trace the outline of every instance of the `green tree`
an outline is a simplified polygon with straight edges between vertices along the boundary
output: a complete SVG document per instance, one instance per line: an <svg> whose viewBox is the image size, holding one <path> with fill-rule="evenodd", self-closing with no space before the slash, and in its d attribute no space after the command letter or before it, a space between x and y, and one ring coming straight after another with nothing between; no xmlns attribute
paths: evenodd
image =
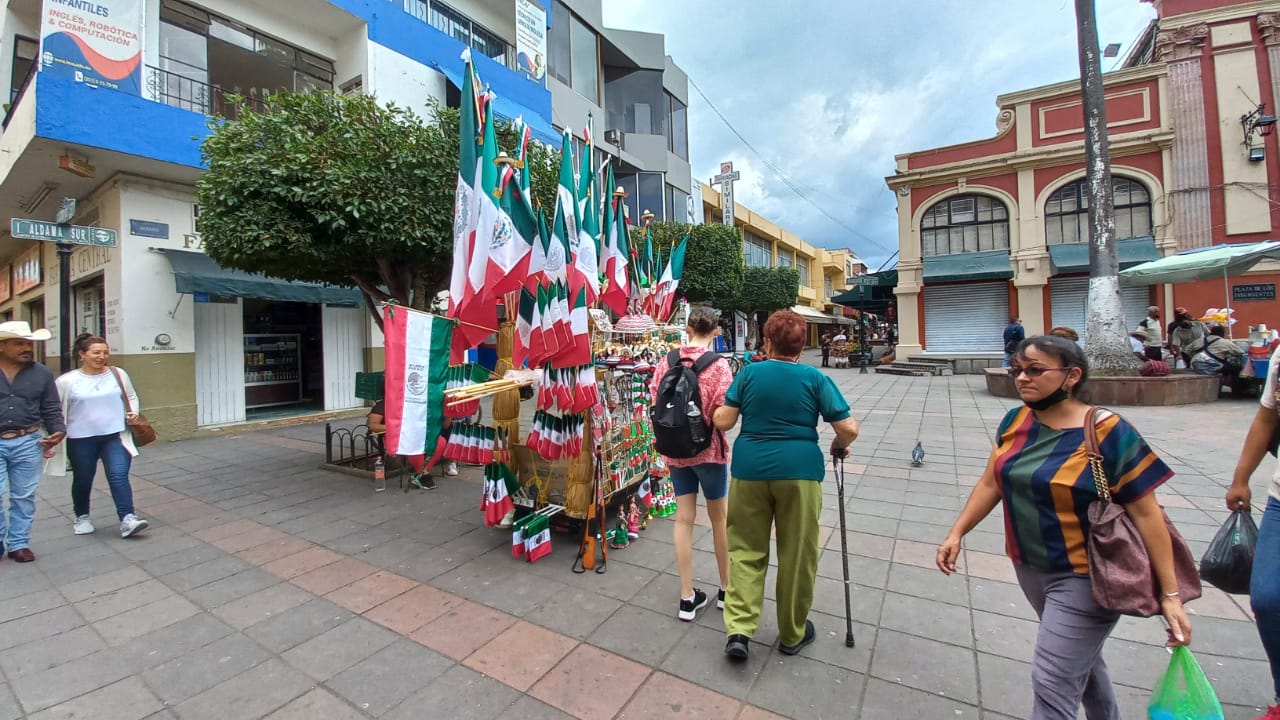
<svg viewBox="0 0 1280 720"><path fill-rule="evenodd" d="M691 230L683 274L678 292L691 302L708 304L721 309L730 307L738 298L743 282L742 238L737 231L722 224L692 225L676 222L659 222L652 225L655 248L662 258L661 266L655 270L655 278L660 276L673 247ZM634 227L630 234L633 245L643 247L643 230Z"/></svg>
<svg viewBox="0 0 1280 720"><path fill-rule="evenodd" d="M758 313L769 313L790 308L796 304L799 288L799 271L793 267L749 267L744 270L740 292L730 307L724 308L743 312L748 317L748 342L760 336L757 318Z"/></svg>
<svg viewBox="0 0 1280 720"><path fill-rule="evenodd" d="M209 256L221 265L290 280L321 282L359 288L374 319L381 322L377 304L386 300L425 310L439 291L448 287L452 264L452 219L458 163L458 113L436 105L432 122L425 122L410 110L378 103L373 96L320 93L277 93L263 111L246 110L236 121L211 120L211 133L201 148L208 170L197 183L197 198L201 211L197 226ZM530 156L534 195L554 198L554 171L559 154L531 142ZM515 135L509 124L499 126L500 146L515 149Z"/></svg>

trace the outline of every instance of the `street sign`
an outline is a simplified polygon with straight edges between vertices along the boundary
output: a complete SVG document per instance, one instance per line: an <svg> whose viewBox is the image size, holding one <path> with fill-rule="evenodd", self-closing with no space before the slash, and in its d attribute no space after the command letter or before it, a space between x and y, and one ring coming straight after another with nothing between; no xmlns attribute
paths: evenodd
<svg viewBox="0 0 1280 720"><path fill-rule="evenodd" d="M722 223L733 228L735 221L735 205L733 187L734 183L740 179L740 173L733 170L732 162L722 162L720 168L720 174L711 178L711 185L720 185L722 213Z"/></svg>
<svg viewBox="0 0 1280 720"><path fill-rule="evenodd" d="M88 245L114 248L117 244L116 232L112 229L52 223L46 221L12 218L10 234L15 238L36 240L76 245Z"/></svg>
<svg viewBox="0 0 1280 720"><path fill-rule="evenodd" d="M76 199L72 197L64 197L59 204L55 218L56 222L60 224L65 224L70 223L75 216L77 203Z"/></svg>

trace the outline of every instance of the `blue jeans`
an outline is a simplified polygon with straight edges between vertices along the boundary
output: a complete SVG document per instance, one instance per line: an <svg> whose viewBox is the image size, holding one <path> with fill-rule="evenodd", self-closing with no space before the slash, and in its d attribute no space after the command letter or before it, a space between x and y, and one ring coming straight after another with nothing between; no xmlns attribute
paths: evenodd
<svg viewBox="0 0 1280 720"><path fill-rule="evenodd" d="M1270 664L1276 698L1280 700L1280 501L1273 497L1269 497L1260 525L1253 565L1250 590L1251 602L1259 634Z"/></svg>
<svg viewBox="0 0 1280 720"><path fill-rule="evenodd" d="M0 503L6 491L9 496L9 507L7 527L5 514L0 504L0 539L4 542L5 550L10 551L27 548L29 544L29 534L35 511L35 493L42 475L43 451L38 442L40 438L38 432L14 439L0 441Z"/></svg>
<svg viewBox="0 0 1280 720"><path fill-rule="evenodd" d="M99 436L67 439L67 454L72 467L73 477L71 491L75 515L88 515L90 511L90 496L99 459L104 466L110 491L120 520L134 512L132 493L129 477L132 457L123 445L117 433Z"/></svg>
<svg viewBox="0 0 1280 720"><path fill-rule="evenodd" d="M728 465L721 463L701 463L688 467L677 467L673 466L669 468L675 496L697 494L700 484L705 500L718 500L726 497L728 490Z"/></svg>

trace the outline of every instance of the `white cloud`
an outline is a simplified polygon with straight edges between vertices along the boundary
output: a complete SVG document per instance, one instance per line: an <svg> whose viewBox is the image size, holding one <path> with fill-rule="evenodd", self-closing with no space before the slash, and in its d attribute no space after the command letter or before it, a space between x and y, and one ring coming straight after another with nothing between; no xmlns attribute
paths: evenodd
<svg viewBox="0 0 1280 720"><path fill-rule="evenodd" d="M781 3L758 0L657 1L604 0L604 19L608 26L664 33L667 51L743 136L822 210L803 200L734 135L690 87L690 150L695 182L717 173L721 161L732 160L743 176L736 188L739 201L808 241L826 247L852 247L875 266L896 250L896 201L882 180L894 171L894 155L985 138L995 134L996 95L1077 77L1078 71L1073 3L1010 3L1001 0L919 3ZM1122 57L1154 14L1149 4L1129 0L1099 4L1100 43L1123 42ZM823 211L858 231L854 235L824 215Z"/></svg>

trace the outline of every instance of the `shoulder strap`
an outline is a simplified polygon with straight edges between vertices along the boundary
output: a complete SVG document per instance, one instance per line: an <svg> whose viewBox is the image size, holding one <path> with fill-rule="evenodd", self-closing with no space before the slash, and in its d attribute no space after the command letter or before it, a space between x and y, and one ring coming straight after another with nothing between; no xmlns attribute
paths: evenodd
<svg viewBox="0 0 1280 720"><path fill-rule="evenodd" d="M1083 430L1086 452L1092 476L1099 499L1110 503L1111 497L1108 483L1103 465L1103 457L1100 448L1097 431L1097 418L1100 412L1106 412L1096 406L1091 406L1087 413L1084 421Z"/></svg>
<svg viewBox="0 0 1280 720"><path fill-rule="evenodd" d="M111 367L111 371L119 386L122 396L126 412L127 415L133 412L129 398L121 375L119 369L113 366Z"/></svg>
<svg viewBox="0 0 1280 720"><path fill-rule="evenodd" d="M707 349L695 362L692 368L695 374L699 374L705 369L718 360L724 359L719 354Z"/></svg>
<svg viewBox="0 0 1280 720"><path fill-rule="evenodd" d="M668 367L668 371L676 367L680 364L681 358L679 348L670 351L667 356Z"/></svg>

